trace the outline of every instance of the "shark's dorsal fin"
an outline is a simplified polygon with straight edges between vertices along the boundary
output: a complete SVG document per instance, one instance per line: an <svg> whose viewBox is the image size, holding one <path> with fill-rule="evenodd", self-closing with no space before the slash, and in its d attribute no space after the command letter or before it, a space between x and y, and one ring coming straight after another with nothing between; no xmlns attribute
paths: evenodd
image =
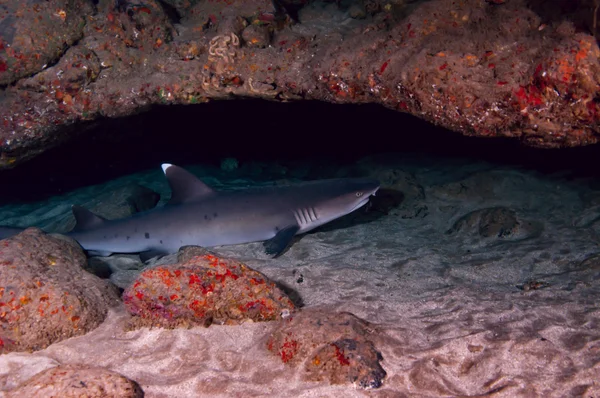
<svg viewBox="0 0 600 398"><path fill-rule="evenodd" d="M194 175L182 168L171 164L162 164L162 168L170 186L171 190L171 198L167 204L169 205L201 200L206 197L215 193L213 189L200 180Z"/></svg>
<svg viewBox="0 0 600 398"><path fill-rule="evenodd" d="M79 231L93 228L102 225L106 220L106 219L93 213L85 208L77 205L72 205L72 212L76 220L76 224L73 231Z"/></svg>

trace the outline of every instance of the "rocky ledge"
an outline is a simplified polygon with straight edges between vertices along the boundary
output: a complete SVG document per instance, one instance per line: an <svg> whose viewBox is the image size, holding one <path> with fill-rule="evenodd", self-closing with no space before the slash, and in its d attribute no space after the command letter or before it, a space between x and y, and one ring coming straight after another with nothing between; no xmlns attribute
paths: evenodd
<svg viewBox="0 0 600 398"><path fill-rule="evenodd" d="M436 124L467 135L491 137L515 137L529 145L554 148L586 145L598 142L600 98L597 94L600 78L599 49L594 35L596 28L593 15L599 9L593 0L548 2L517 0L442 0L420 1L398 0L355 0L333 1L285 0L176 1L52 0L7 3L0 19L0 102L0 168L9 168L65 141L92 121L133 114L156 104L198 104L213 100L251 97L277 101L316 100L338 103L376 103L401 112L407 112Z"/></svg>

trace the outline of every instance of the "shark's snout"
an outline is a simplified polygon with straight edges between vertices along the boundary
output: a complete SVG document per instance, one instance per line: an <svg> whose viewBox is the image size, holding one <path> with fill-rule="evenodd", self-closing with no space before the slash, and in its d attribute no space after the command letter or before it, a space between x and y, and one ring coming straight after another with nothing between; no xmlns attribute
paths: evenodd
<svg viewBox="0 0 600 398"><path fill-rule="evenodd" d="M352 209L351 211L354 211L366 205L370 200L371 196L375 196L380 187L378 182L373 182L373 187L368 190L365 190L361 200L357 203L355 205Z"/></svg>

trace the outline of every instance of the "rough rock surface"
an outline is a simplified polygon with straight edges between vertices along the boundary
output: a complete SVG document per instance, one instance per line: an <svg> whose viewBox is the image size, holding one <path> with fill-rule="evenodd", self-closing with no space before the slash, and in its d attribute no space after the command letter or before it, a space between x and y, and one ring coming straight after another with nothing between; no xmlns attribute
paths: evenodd
<svg viewBox="0 0 600 398"><path fill-rule="evenodd" d="M86 258L79 246L73 241L66 238L50 236L35 228L30 228L20 234L0 242L0 318L1 322L0 337L0 352L40 350L55 342L74 336L82 335L98 326L105 318L109 307L117 303L118 297L114 289L106 282L87 272L82 268L86 262Z"/></svg>
<svg viewBox="0 0 600 398"><path fill-rule="evenodd" d="M40 72L45 66L57 60L63 55L65 47L71 46L78 40L82 38L86 15L90 14L94 9L88 0L62 0L44 1L34 0L32 1L7 1L2 3L3 12L0 17L0 85L6 85L26 76Z"/></svg>
<svg viewBox="0 0 600 398"><path fill-rule="evenodd" d="M272 282L259 272L255 271L238 261L216 257L205 250L193 247L187 247L180 252L180 263L154 267L146 270L124 291L123 300L128 310L134 317L130 326L155 326L170 327L218 324L239 324L249 320L256 321L265 321L276 320L288 315L295 309L293 302Z"/></svg>
<svg viewBox="0 0 600 398"><path fill-rule="evenodd" d="M73 123L132 114L152 104L195 104L217 99L252 97L279 101L319 100L337 103L377 103L397 111L408 112L432 122L467 135L518 138L531 145L543 147L578 146L598 142L600 55L590 21L593 9L592 1L580 1L576 9L564 1L550 2L518 0L503 2L472 0L441 0L410 2L395 0L304 1L298 13L299 23L275 11L270 0L168 2L174 9L156 0L137 2L100 0L92 13L90 2L53 0L46 2L11 2L20 5L0 20L2 33L0 75L4 84L0 114L0 167L6 168L31 157L69 137ZM49 29L63 33L67 51L59 51L47 35ZM53 64L48 62L59 54L63 55ZM26 16L16 24L16 14ZM45 39L27 41L28 37Z"/></svg>
<svg viewBox="0 0 600 398"><path fill-rule="evenodd" d="M383 358L369 339L369 334L373 333L374 329L369 323L358 318L350 313L339 313L315 308L304 310L282 321L280 326L269 338L267 342L267 349L279 356L284 363L304 367L303 377L309 381L320 381L327 380L332 384L351 384L364 389L377 388L381 386L386 373L379 363Z"/></svg>
<svg viewBox="0 0 600 398"><path fill-rule="evenodd" d="M7 394L8 398L29 397L96 398L142 398L144 394L140 386L135 382L119 374L100 367L85 365L60 365L41 372Z"/></svg>

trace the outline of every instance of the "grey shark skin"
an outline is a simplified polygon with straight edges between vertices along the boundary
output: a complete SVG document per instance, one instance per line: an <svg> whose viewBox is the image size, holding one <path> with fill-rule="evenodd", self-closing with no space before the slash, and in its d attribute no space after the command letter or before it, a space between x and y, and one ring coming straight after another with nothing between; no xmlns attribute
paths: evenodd
<svg viewBox="0 0 600 398"><path fill-rule="evenodd" d="M0 226L0 240L5 239L12 236L17 234L23 231L26 228L10 227Z"/></svg>
<svg viewBox="0 0 600 398"><path fill-rule="evenodd" d="M350 213L366 204L371 195L375 195L380 185L376 179L358 178L321 180L285 186L261 187L230 191L215 191L184 169L170 164L163 164L162 168L172 190L171 200L165 206L140 213L124 219L106 220L81 207L74 206L73 211L77 220L75 229L67 234L76 240L85 250L103 255L115 253L137 253L148 252L156 255L174 253L182 246L193 245L209 247L264 241L266 254L278 256L287 248L295 235L303 233Z"/></svg>
<svg viewBox="0 0 600 398"><path fill-rule="evenodd" d="M67 235L78 241L85 251L105 256L115 253L147 253L146 257L177 252L181 246L194 245L209 247L264 241L266 254L278 256L287 248L295 235L303 233L350 213L366 204L371 195L375 195L380 185L378 180L363 178L320 180L285 186L262 187L231 191L215 191L187 171L174 165L164 164L162 167L172 191L171 199L166 206L135 214L125 219L106 220L79 206L72 207L77 223L76 227ZM0 227L0 240L21 232L25 228Z"/></svg>
<svg viewBox="0 0 600 398"><path fill-rule="evenodd" d="M105 255L116 253L137 253L148 252L157 255L177 252L181 246L192 245L210 247L264 241L266 254L278 256L287 248L295 235L303 233L350 213L366 204L379 188L379 181L368 178L356 178L321 180L285 186L261 187L230 191L215 191L186 170L170 164L163 164L162 168L171 188L171 200L165 206L140 213L124 219L106 220L81 207L72 206L77 222L75 229L67 234L76 240L85 250Z"/></svg>

